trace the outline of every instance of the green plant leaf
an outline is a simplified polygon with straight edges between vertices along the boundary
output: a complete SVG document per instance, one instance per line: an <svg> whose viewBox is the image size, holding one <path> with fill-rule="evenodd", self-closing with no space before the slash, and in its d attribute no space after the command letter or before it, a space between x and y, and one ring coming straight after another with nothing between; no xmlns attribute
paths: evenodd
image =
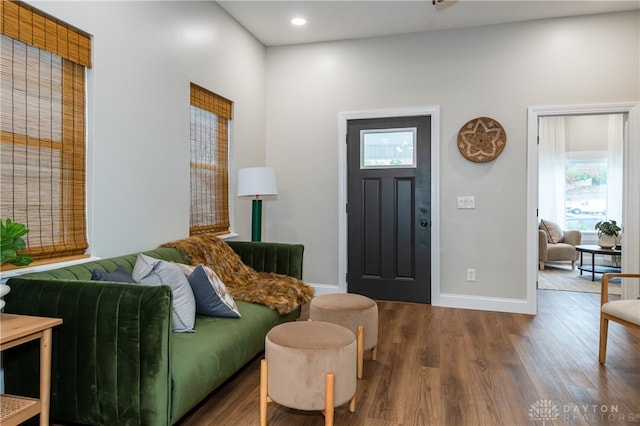
<svg viewBox="0 0 640 426"><path fill-rule="evenodd" d="M31 256L25 255L19 255L14 259L13 259L8 262L16 266L26 266L33 262L33 258Z"/></svg>
<svg viewBox="0 0 640 426"><path fill-rule="evenodd" d="M1 236L2 240L14 238L21 237L29 232L25 225L20 223L11 221L9 218L6 220L6 224L3 225L1 231L2 231Z"/></svg>
<svg viewBox="0 0 640 426"><path fill-rule="evenodd" d="M8 248L7 249L3 248L1 254L1 262L0 264L5 264L3 263L8 262L13 259L17 257L17 254L15 250Z"/></svg>
<svg viewBox="0 0 640 426"><path fill-rule="evenodd" d="M22 238L20 237L14 239L14 249L18 251L26 249L26 244Z"/></svg>
<svg viewBox="0 0 640 426"><path fill-rule="evenodd" d="M30 231L23 223L13 222L9 217L4 221L0 221L0 240L1 258L0 264L9 263L18 266L25 266L31 263L33 260L31 256L24 254L18 254L18 252L26 249L26 243L22 237Z"/></svg>
<svg viewBox="0 0 640 426"><path fill-rule="evenodd" d="M598 232L598 236L603 234L613 236L618 236L618 234L621 229L617 224L615 220L604 220L596 223L594 227Z"/></svg>

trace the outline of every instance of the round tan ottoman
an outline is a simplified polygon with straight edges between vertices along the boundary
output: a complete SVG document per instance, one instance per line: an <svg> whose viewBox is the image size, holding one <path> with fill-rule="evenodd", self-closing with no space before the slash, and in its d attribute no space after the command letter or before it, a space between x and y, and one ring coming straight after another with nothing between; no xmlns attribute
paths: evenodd
<svg viewBox="0 0 640 426"><path fill-rule="evenodd" d="M322 410L325 417L325 425L333 425L334 408L350 401L350 411L355 412L357 343L354 334L344 327L331 323L319 321L297 321L278 325L269 331L265 339L265 358L261 363L260 392L260 422L262 426L266 425L267 417L267 403L271 401L290 408L302 410Z"/></svg>
<svg viewBox="0 0 640 426"><path fill-rule="evenodd" d="M376 361L377 355L378 329L378 308L376 302L369 298L361 295L348 293L337 293L320 295L311 299L309 310L309 318L314 321L325 321L341 325L352 331L357 337L358 346L357 365L357 378L363 378L363 372L364 350L372 350L372 359Z"/></svg>

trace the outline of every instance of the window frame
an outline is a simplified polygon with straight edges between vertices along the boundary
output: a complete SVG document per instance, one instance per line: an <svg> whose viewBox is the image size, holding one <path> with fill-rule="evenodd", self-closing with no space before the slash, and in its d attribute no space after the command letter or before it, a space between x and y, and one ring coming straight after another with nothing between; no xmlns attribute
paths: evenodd
<svg viewBox="0 0 640 426"><path fill-rule="evenodd" d="M190 159L190 204L189 235L195 235L205 233L212 233L216 235L225 235L230 233L229 155L232 123L233 117L233 102L194 83L190 83L190 141L189 145ZM206 145L204 141L196 140L194 129L200 135L204 134L209 136L213 146ZM194 109L201 119L194 123ZM202 203L203 199L216 200L212 203ZM194 143L199 143L198 152L194 152ZM211 116L215 117L215 124L210 120Z"/></svg>
<svg viewBox="0 0 640 426"><path fill-rule="evenodd" d="M12 178L30 175L20 185L3 188L3 193L9 191L12 199L10 206L5 209L5 215L15 221L25 223L30 231L24 238L27 244L26 252L34 258L33 266L88 257L87 202L87 151L88 147L87 122L88 70L91 66L91 36L22 2L9 0L0 2L0 31L4 44L11 44L12 49L5 64L11 66L11 76L6 79L12 86L8 89L2 88L11 93L10 105L12 113L4 117L5 125L2 134L2 142L14 152L19 148L24 159L23 165L12 156L10 163ZM49 157L53 160L55 151L61 152L52 172L60 176L58 188L42 189L52 178L34 178L32 172L15 172L15 167L28 167L33 155ZM60 73L60 80L47 80L46 73L34 72L30 61L37 55L38 67L48 66ZM40 89L28 91L30 87L41 88L43 84L51 89L50 94L59 93L61 98L49 101L46 95L40 96ZM33 189L38 188L38 211L34 212L34 204L26 194ZM57 113L44 120L41 116L42 108L50 108ZM15 96L16 87L24 87L23 106ZM18 122L29 123L37 122L37 129L21 127ZM23 75L13 74L20 64L25 64ZM46 208L42 202L43 196L51 201ZM13 265L3 265L2 270L14 269ZM44 169L38 162L37 175ZM24 50L24 56L14 56ZM34 98L38 104L34 108Z"/></svg>

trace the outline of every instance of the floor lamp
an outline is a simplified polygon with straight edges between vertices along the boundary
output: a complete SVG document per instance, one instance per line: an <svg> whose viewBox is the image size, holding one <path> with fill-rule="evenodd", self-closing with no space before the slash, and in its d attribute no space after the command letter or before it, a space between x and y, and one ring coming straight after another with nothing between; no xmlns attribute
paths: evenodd
<svg viewBox="0 0 640 426"><path fill-rule="evenodd" d="M252 201L252 228L251 237L252 241L261 241L262 205L261 195L277 195L277 189L274 171L272 168L264 167L240 168L238 174L238 183L237 196L250 196L255 197Z"/></svg>

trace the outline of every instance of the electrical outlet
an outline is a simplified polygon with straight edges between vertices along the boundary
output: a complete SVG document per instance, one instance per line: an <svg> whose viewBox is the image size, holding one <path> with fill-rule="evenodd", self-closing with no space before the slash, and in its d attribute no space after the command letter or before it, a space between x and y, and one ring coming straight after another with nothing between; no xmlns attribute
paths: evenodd
<svg viewBox="0 0 640 426"><path fill-rule="evenodd" d="M468 268L470 269L467 269L467 281L476 281L476 270L472 268Z"/></svg>

